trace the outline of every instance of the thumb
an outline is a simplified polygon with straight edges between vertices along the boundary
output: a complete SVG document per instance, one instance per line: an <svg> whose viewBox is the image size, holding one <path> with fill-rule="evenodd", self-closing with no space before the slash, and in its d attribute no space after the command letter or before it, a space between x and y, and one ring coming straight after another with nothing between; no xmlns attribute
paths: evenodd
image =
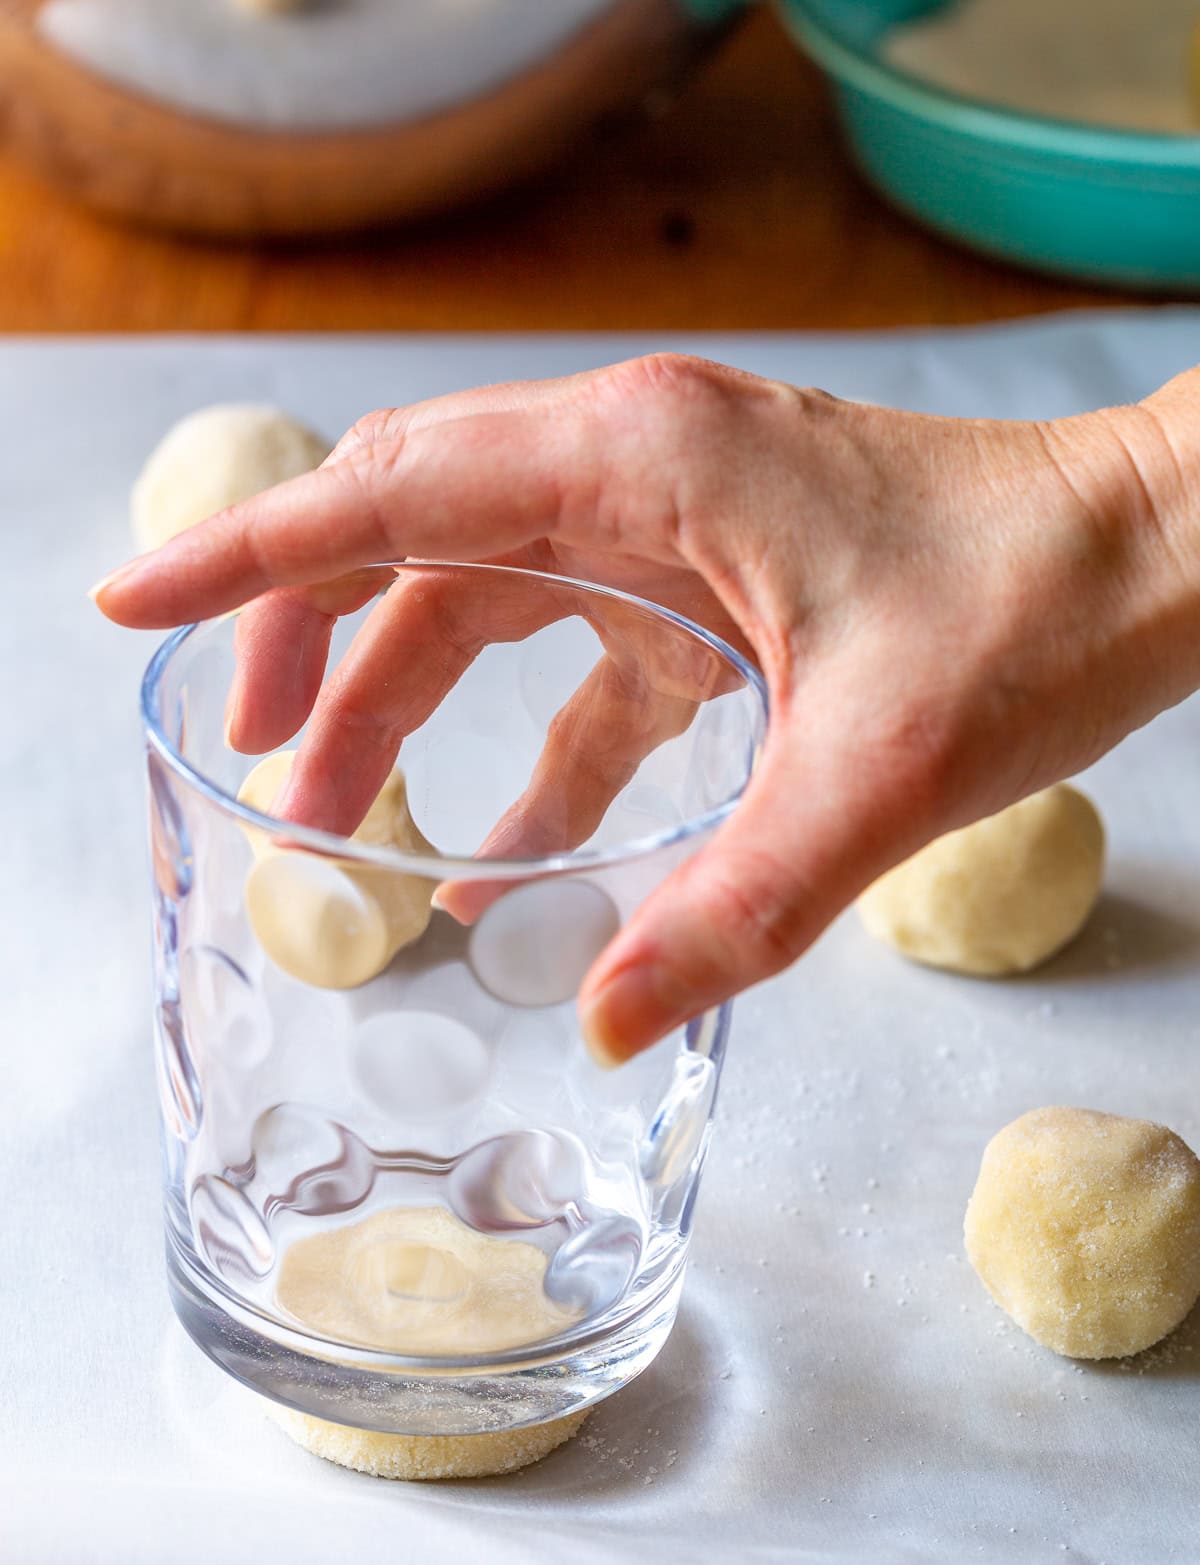
<svg viewBox="0 0 1200 1565"><path fill-rule="evenodd" d="M797 739L783 736L767 746L741 805L709 846L674 873L651 896L595 963L580 991L579 1004L583 1032L594 1055L605 1065L621 1064L677 1026L790 965L866 884L895 861L893 833L871 829L880 802L859 783L856 799L845 786L846 768L828 763L815 768Z"/></svg>

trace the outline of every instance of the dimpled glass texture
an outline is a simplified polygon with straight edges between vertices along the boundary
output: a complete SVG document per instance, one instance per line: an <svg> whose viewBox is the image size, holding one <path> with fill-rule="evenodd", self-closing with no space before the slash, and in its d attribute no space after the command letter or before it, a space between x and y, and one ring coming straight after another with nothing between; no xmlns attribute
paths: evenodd
<svg viewBox="0 0 1200 1565"><path fill-rule="evenodd" d="M437 853L407 856L258 816L236 800L258 757L236 754L224 741L225 703L235 665L236 615L178 632L155 655L144 684L156 968L156 1066L161 1109L168 1275L177 1315L204 1352L257 1391L323 1418L385 1432L463 1435L555 1418L616 1391L654 1359L674 1322L729 1021L728 1006L697 1018L621 1068L605 1071L586 1051L575 1000L589 963L655 888L715 833L743 790L766 731L760 677L727 645L668 611L602 588L497 566L380 566L377 596L337 625L326 680L370 613L397 612L384 696L404 711L398 755L414 820ZM327 881L378 898L393 876L439 891L425 932L357 988L325 988L281 969L262 946L247 907L246 878L266 851L300 889L279 916L309 921Z"/></svg>

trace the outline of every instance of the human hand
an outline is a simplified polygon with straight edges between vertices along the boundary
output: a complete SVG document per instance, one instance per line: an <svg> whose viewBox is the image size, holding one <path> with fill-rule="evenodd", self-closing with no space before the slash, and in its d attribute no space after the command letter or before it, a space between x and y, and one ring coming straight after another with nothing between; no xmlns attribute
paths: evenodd
<svg viewBox="0 0 1200 1565"><path fill-rule="evenodd" d="M1176 636L1196 597L1147 469L1170 474L1153 412L1121 409L1046 425L936 419L837 401L693 359L663 354L560 381L482 389L368 417L345 438L323 468L226 512L104 581L95 592L102 611L124 625L159 628L247 605L238 624L239 667L229 706L229 742L250 753L275 748L312 717L279 814L336 831L352 831L393 763L400 742L441 700L456 670L422 665L430 614L446 614L447 604L391 586L335 673L321 686L335 617L364 606L387 579L370 562L405 557L510 563L603 582L674 607L755 657L770 687L773 720L761 762L733 819L647 901L596 962L579 995L586 1032L599 1054L626 1059L674 1025L789 964L866 884L932 838L1077 770L1200 680L1200 639ZM438 624L439 641L457 644L464 668L486 642L534 631L517 595ZM631 739L631 754L644 753L704 694L679 687ZM485 850L512 853L512 829L528 844L537 809L522 809ZM600 699L621 701L619 672L600 664ZM603 800L603 787L567 830L576 835ZM631 756L615 756L609 787Z"/></svg>

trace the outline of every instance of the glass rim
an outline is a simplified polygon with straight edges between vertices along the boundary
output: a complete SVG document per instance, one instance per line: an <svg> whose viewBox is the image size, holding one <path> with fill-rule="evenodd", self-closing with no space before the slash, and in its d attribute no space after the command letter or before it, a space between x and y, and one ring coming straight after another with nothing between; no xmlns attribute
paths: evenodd
<svg viewBox="0 0 1200 1565"><path fill-rule="evenodd" d="M359 865L440 880L515 880L610 867L640 859L716 829L733 813L751 779L753 763L733 795L710 809L667 828L603 848L583 848L529 858L502 857L483 859L453 855L406 853L268 815L240 801L184 757L168 737L161 718L162 681L176 654L193 636L222 622L220 617L179 627L158 646L145 670L140 691L140 713L145 737L161 761L184 783L222 813L273 838L285 837L291 846ZM770 712L768 689L760 671L719 636L665 606L624 591L580 579L522 567L484 563L429 560L382 562L364 568L416 572L442 570L521 576L555 588L568 588L633 607L705 644L733 668L759 702L764 735Z"/></svg>

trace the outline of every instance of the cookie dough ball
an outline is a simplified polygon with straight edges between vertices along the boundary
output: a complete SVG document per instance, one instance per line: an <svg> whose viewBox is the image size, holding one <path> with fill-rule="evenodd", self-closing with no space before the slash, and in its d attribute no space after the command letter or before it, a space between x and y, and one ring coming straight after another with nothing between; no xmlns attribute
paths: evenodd
<svg viewBox="0 0 1200 1565"><path fill-rule="evenodd" d="M355 988L381 973L401 949L421 938L430 922L436 879L277 846L262 831L246 831L256 859L245 884L245 905L252 928L271 961L292 977L317 987L339 989ZM389 777L352 839L366 844L391 847L405 853L434 857L436 851L411 818L403 773L397 770ZM260 761L243 783L237 798L263 813L269 813L290 772L295 752L279 752Z"/></svg>
<svg viewBox="0 0 1200 1565"><path fill-rule="evenodd" d="M1030 797L993 816L939 838L877 881L859 898L858 911L867 932L918 962L970 975L997 976L1028 971L1051 957L1079 932L1096 902L1103 874L1104 830L1095 806L1077 790L1062 783Z"/></svg>
<svg viewBox="0 0 1200 1565"><path fill-rule="evenodd" d="M411 1480L463 1479L502 1475L537 1462L571 1438L583 1424L588 1409L545 1423L515 1430L465 1436L409 1436L377 1433L331 1423L282 1406L271 1405L272 1417L297 1444L326 1460L380 1478Z"/></svg>
<svg viewBox="0 0 1200 1565"><path fill-rule="evenodd" d="M275 407L247 404L220 404L197 411L176 424L153 451L134 486L131 498L131 518L135 538L142 548L151 549L227 507L319 466L332 448L327 440Z"/></svg>
<svg viewBox="0 0 1200 1565"><path fill-rule="evenodd" d="M1038 1343L1068 1357L1088 1359L1123 1357L1149 1348L1180 1324L1200 1295L1200 1161L1179 1137L1161 1125L1083 1109L1052 1107L1028 1112L999 1132L987 1146L964 1224L967 1256L994 1300Z"/></svg>

